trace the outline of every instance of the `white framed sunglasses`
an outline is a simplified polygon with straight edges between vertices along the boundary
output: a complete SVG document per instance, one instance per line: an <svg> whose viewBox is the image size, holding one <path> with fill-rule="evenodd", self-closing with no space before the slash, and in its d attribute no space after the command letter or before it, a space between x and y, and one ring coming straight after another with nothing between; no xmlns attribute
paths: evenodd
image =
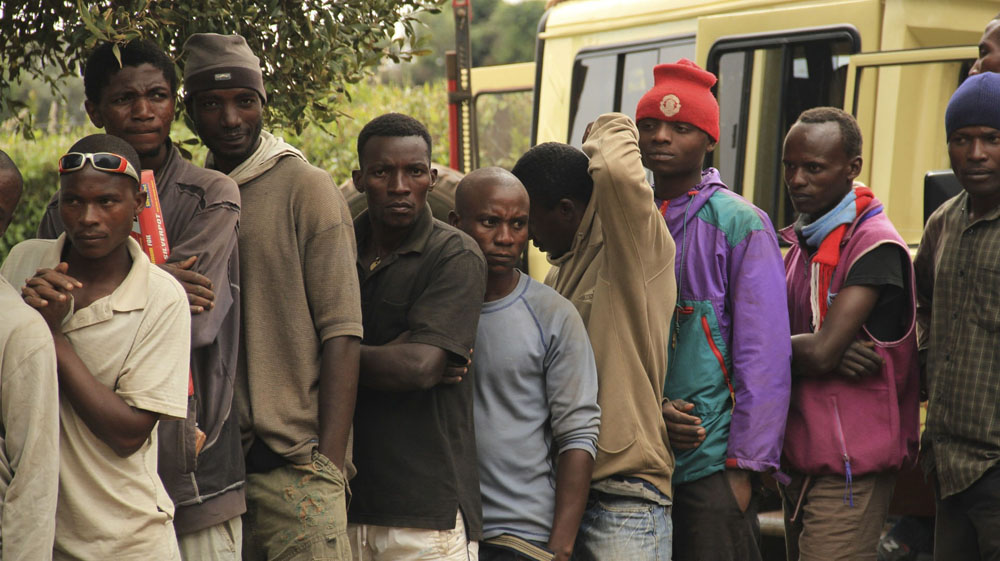
<svg viewBox="0 0 1000 561"><path fill-rule="evenodd" d="M59 158L59 174L65 174L82 169L85 165L89 161L94 168L101 171L126 175L141 183L139 174L132 164L124 157L113 153L105 152L92 153L70 152Z"/></svg>

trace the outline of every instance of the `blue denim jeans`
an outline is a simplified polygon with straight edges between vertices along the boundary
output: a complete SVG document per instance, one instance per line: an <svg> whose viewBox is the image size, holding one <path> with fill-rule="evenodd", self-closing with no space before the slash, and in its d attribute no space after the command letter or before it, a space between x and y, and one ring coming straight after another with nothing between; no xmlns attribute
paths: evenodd
<svg viewBox="0 0 1000 561"><path fill-rule="evenodd" d="M672 526L670 506L663 506L644 499L608 494L592 490L582 519L573 554L573 561L604 561L617 560L640 561L670 561L672 550Z"/></svg>

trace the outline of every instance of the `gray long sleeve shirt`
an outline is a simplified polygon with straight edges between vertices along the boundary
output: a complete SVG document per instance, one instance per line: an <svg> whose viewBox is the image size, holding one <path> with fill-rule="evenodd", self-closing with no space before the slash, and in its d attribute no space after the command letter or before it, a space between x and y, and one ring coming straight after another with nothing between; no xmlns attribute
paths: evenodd
<svg viewBox="0 0 1000 561"><path fill-rule="evenodd" d="M600 409L597 403L598 382L593 353L585 327L573 305L553 290L522 273L515 289L506 297L483 304L475 347L475 399L474 410L483 507L484 538L509 533L528 540L548 542L555 506L555 456L570 449L583 449L595 456L600 422Z"/></svg>

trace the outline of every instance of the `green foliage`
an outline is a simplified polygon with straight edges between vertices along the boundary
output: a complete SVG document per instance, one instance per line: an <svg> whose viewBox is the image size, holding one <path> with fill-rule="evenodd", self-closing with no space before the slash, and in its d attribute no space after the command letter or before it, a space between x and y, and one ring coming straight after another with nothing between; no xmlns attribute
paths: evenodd
<svg viewBox="0 0 1000 561"><path fill-rule="evenodd" d="M350 178L350 172L357 166L356 139L362 127L370 120L388 111L397 111L411 115L425 124L432 135L434 161L448 164L448 138L447 95L444 81L439 81L416 86L404 86L364 81L357 86L350 105L344 108L340 119L326 131L318 127L310 127L300 134L288 129L273 130L303 151L312 163L329 171L335 182L339 184ZM11 124L0 128L0 149L6 151L18 166L25 180L25 190L8 232L0 242L0 262L6 257L10 247L25 239L32 238L49 201L59 185L57 159L78 139L98 131L91 126L73 128L67 132L55 134L39 131L34 140L27 140L19 136ZM175 121L171 135L174 142L183 143L197 137L179 121ZM204 165L207 149L197 143L183 145L197 165Z"/></svg>
<svg viewBox="0 0 1000 561"><path fill-rule="evenodd" d="M533 1L529 0L514 4L499 2L485 21L475 19L470 26L471 45L474 66L483 66L533 61L535 52L535 38L538 24L545 10L545 5L541 0Z"/></svg>
<svg viewBox="0 0 1000 561"><path fill-rule="evenodd" d="M85 96L82 80L78 77L59 79L59 92L52 92L42 79L35 78L23 72L21 78L11 85L7 93L11 99L23 103L22 112L31 116L32 125L37 129L53 134L89 124L89 119L83 108ZM5 122L17 116L0 112L0 122ZM54 78L58 78L58 73L51 69L45 72Z"/></svg>
<svg viewBox="0 0 1000 561"><path fill-rule="evenodd" d="M472 0L472 20L470 26L472 61L473 66L483 66L534 61L535 39L538 23L546 9L543 0L525 0L516 4L495 0ZM444 56L446 51L455 49L454 15L449 2L439 14L420 16L426 26L416 29L417 38L426 41L428 54L417 57L413 63L401 69L403 77L419 83L445 77Z"/></svg>
<svg viewBox="0 0 1000 561"><path fill-rule="evenodd" d="M432 137L432 160L447 165L449 148L448 133L447 92L443 79L435 82L415 85L380 84L369 82L359 86L352 95L352 103L342 108L343 117L325 131L317 127L312 127L298 134L288 129L273 132L280 134L290 143L301 148L312 164L327 170L338 185L351 178L351 171L357 167L356 138L365 124L376 117L390 111L407 114L424 123Z"/></svg>
<svg viewBox="0 0 1000 561"><path fill-rule="evenodd" d="M414 35L421 14L437 11L442 0L266 0L251 2L240 0L202 0L198 2L175 2L171 0L107 0L88 2L81 0L0 0L0 114L15 115L19 130L27 139L33 134L32 115L25 100L12 97L8 88L25 74L49 86L54 93L60 90L60 78L79 75L78 68L99 41L126 42L139 36L154 40L177 61L185 39L195 32L228 32L242 34L262 61L269 100L271 124L287 126L300 133L310 122L323 125L337 121L341 106L351 99L346 87L362 80L386 57L394 61L408 60L419 51L422 41Z"/></svg>
<svg viewBox="0 0 1000 561"><path fill-rule="evenodd" d="M58 189L59 181L57 160L76 140L92 132L82 127L69 134L38 134L34 140L27 140L18 135L11 127L3 127L0 131L0 148L8 154L21 171L24 181L24 188L20 202L14 214L13 219L4 237L0 238L0 262L5 258L10 248L25 239L33 238L46 207L53 193Z"/></svg>
<svg viewBox="0 0 1000 561"><path fill-rule="evenodd" d="M352 103L342 108L341 116L336 123L324 128L311 127L299 133L287 128L271 128L272 132L303 151L311 163L328 171L335 182L340 184L351 178L351 171L357 167L356 139L365 123L386 112L398 112L410 115L424 123L432 137L433 161L447 165L449 147L448 134L447 91L443 80L417 85L381 84L372 79L358 85L352 95ZM202 145L185 143L184 148L190 151L194 162L200 165L204 163L208 150ZM175 122L171 138L180 142L197 139L188 128L178 127Z"/></svg>
<svg viewBox="0 0 1000 561"><path fill-rule="evenodd" d="M479 155L479 167L499 166L508 169L512 169L518 158L532 147L530 141L532 104L532 91L497 94L485 94L478 97L476 105L478 151Z"/></svg>

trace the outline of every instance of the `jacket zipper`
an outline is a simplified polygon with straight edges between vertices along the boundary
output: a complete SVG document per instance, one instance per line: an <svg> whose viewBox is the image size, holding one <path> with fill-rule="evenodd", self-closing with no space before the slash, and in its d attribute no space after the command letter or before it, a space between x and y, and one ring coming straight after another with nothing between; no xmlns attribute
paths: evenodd
<svg viewBox="0 0 1000 561"><path fill-rule="evenodd" d="M843 429L837 401L835 396L829 396L833 406L835 426L841 446L842 457L845 467L845 490L843 502L854 508L853 495L853 480L850 460L846 446L846 440Z"/></svg>
<svg viewBox="0 0 1000 561"><path fill-rule="evenodd" d="M735 408L735 395L728 370L725 364L724 358L714 341L709 323L706 316L702 316L701 319L702 326L709 346L712 352L715 356L718 362L728 388L731 398L732 408Z"/></svg>

